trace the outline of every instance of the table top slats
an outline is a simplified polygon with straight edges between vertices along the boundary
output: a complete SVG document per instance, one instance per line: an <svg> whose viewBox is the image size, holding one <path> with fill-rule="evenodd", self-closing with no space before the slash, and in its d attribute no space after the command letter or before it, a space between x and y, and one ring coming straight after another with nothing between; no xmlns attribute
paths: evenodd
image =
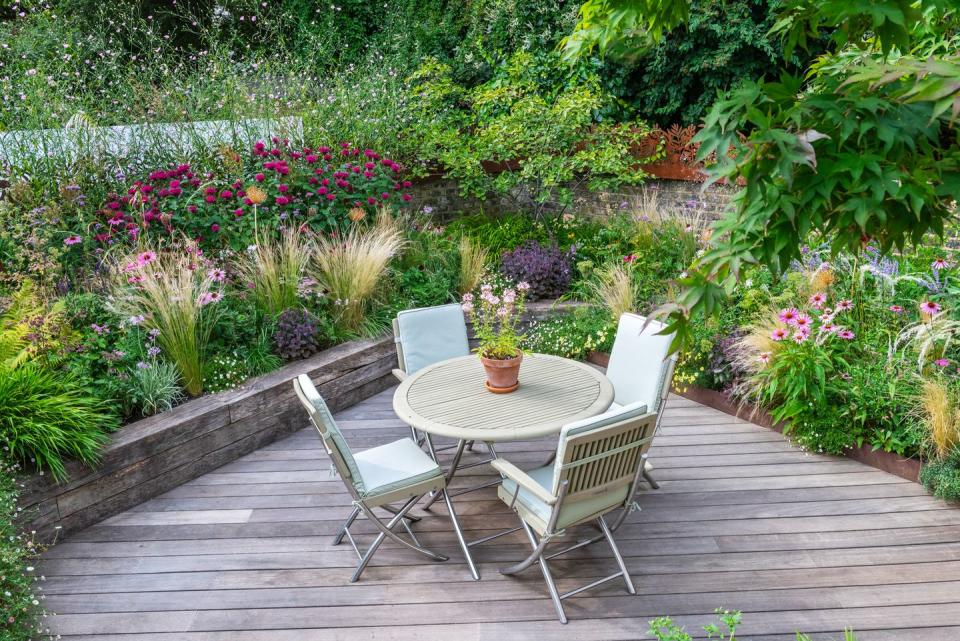
<svg viewBox="0 0 960 641"><path fill-rule="evenodd" d="M484 387L486 377L482 364L476 356L461 357L437 363L414 374L399 386L394 396L394 410L401 419L417 428L436 435L490 442L536 438L557 433L564 424L599 414L608 409L613 400L614 391L611 383L601 372L588 365L567 359L541 354L524 355L519 374L520 387L510 394L493 394Z"/></svg>

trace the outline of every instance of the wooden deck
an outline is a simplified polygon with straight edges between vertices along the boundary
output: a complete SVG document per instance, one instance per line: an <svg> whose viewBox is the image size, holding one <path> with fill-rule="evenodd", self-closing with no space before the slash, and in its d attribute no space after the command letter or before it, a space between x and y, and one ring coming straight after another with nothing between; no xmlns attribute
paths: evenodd
<svg viewBox="0 0 960 641"><path fill-rule="evenodd" d="M852 461L808 454L793 447L776 433L682 399L671 399L652 456L662 488L639 493L640 510L617 533L639 592L629 597L616 582L565 601L571 623L559 625L536 567L518 579L500 576L496 569L527 554L518 535L474 549L484 579L472 582L441 505L416 525L424 544L452 556L445 564L385 544L357 585L347 583L356 559L348 544L332 548L330 538L351 507L340 480L329 477L329 463L315 434L306 429L78 534L50 549L41 567L52 627L68 640L287 641L378 639L394 641L517 639L588 641L645 639L648 620L668 613L696 633L718 607L744 610L743 639L788 641L801 629L816 639L839 639L844 626L856 629L859 641L957 641L960 637L960 511L926 495L919 486ZM351 445L361 449L409 434L391 412L391 389L337 415ZM489 489L456 498L469 539L517 524ZM609 550L600 544L552 564L561 589L614 571ZM502 446L499 454L524 467L539 464L552 444L546 440ZM486 465L463 474L461 483L490 473Z"/></svg>

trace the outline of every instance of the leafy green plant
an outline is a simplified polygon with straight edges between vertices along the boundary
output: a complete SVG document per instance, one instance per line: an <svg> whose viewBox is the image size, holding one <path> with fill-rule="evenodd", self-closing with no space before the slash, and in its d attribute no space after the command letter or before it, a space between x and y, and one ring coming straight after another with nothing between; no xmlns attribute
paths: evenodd
<svg viewBox="0 0 960 641"><path fill-rule="evenodd" d="M718 608L715 612L721 625L711 623L703 626L708 638L723 641L735 641L736 630L742 620L742 614L738 611L731 611ZM670 617L660 617L651 621L648 633L654 636L659 641L692 641L692 637L680 626L675 623Z"/></svg>
<svg viewBox="0 0 960 641"><path fill-rule="evenodd" d="M542 90L529 52L517 52L500 68L498 77L469 91L457 88L450 78L451 68L429 60L411 78L413 95L424 98L419 116L426 126L419 154L423 162L440 164L446 176L456 179L463 193L483 198L492 193L511 199L519 205L539 213L551 208L563 210L571 204L577 189L613 190L622 185L642 183L646 176L631 151L650 130L641 121L618 124L596 121L593 115L608 101L595 78L584 78L547 96Z"/></svg>
<svg viewBox="0 0 960 641"><path fill-rule="evenodd" d="M205 363L204 376L204 388L211 393L219 392L237 388L246 380L248 375L246 367L236 351L230 354L218 354Z"/></svg>
<svg viewBox="0 0 960 641"><path fill-rule="evenodd" d="M960 501L960 450L956 450L951 454L941 459L926 462L920 471L920 482L934 495L945 500L954 501Z"/></svg>
<svg viewBox="0 0 960 641"><path fill-rule="evenodd" d="M794 0L786 2L774 30L784 36L786 56L820 38L825 30L832 30L834 50L818 59L805 76L782 74L779 82L745 82L715 102L696 141L700 143L698 158L713 161L711 179L744 182L727 215L715 227L713 248L691 265L675 302L660 311L670 316L677 347L690 339L690 316L715 313L746 267L760 261L778 272L800 255L800 246L811 231L820 232L834 249L859 250L865 239L874 239L882 251L920 241L929 230L942 234L946 222L954 218L953 199L960 184L960 143L950 130L958 115L956 98L960 89L951 79L960 75L960 60L950 53L958 16L943 0L925 0L915 3L887 0L862 7L833 2L813 3ZM567 43L573 55L596 46L650 44L689 19L689 0L658 3L591 0L581 10L581 25Z"/></svg>
<svg viewBox="0 0 960 641"><path fill-rule="evenodd" d="M178 369L170 363L159 360L154 360L149 362L142 361L131 371L126 385L125 392L127 403L138 410L144 416L148 416L171 409L182 396L182 391L179 385L180 374Z"/></svg>
<svg viewBox="0 0 960 641"><path fill-rule="evenodd" d="M591 351L610 353L616 333L616 320L611 318L607 310L597 307L581 307L569 313L556 316L545 320L533 321L525 333L522 343L523 348L532 352L549 354L581 360L587 357Z"/></svg>

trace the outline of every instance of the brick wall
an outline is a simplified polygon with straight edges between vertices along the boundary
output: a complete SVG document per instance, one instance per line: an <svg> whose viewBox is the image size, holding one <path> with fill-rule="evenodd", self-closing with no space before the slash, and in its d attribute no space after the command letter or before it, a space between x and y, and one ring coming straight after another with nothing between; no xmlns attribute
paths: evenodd
<svg viewBox="0 0 960 641"><path fill-rule="evenodd" d="M608 215L617 211L641 213L650 209L653 202L660 214L685 210L697 211L710 218L717 218L735 192L735 188L725 185L714 185L704 188L701 182L678 180L652 179L640 187L627 186L615 192L591 192L583 189L575 195L573 205L567 211L581 215ZM526 208L522 198L515 199L502 196L490 195L484 200L461 196L455 180L438 177L430 177L417 182L412 190L416 204L441 219L455 216L459 214L484 212L495 215L522 210ZM551 202L547 208L557 210L559 205Z"/></svg>

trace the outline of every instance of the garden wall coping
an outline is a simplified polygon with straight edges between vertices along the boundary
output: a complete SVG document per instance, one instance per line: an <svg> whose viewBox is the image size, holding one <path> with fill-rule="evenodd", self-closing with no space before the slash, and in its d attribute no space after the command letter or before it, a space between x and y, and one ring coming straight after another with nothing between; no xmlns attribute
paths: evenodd
<svg viewBox="0 0 960 641"><path fill-rule="evenodd" d="M39 539L49 541L57 532L62 537L125 510L225 464L307 425L307 416L296 401L290 380L303 372L309 375L334 411L342 410L394 384L390 371L398 365L392 336L377 339L344 343L250 381L236 389L193 399L169 411L128 424L113 434L110 443L103 449L101 463L93 470L73 461L68 466L70 481L60 484L53 482L49 475L37 474L24 479L19 504L24 509L21 525L25 531L36 531Z"/></svg>
<svg viewBox="0 0 960 641"><path fill-rule="evenodd" d="M47 541L79 530L132 507L232 461L279 438L307 426L307 417L296 400L290 380L307 372L333 411L345 409L395 384L391 371L398 366L393 336L370 340L346 342L242 384L239 388L190 400L170 410L126 425L113 434L101 454L100 464L92 469L77 462L67 463L69 480L61 485L42 473L23 478L19 504L23 511L21 526L24 531L36 531L38 539ZM529 303L523 318L525 324L584 304L578 302L549 300Z"/></svg>

